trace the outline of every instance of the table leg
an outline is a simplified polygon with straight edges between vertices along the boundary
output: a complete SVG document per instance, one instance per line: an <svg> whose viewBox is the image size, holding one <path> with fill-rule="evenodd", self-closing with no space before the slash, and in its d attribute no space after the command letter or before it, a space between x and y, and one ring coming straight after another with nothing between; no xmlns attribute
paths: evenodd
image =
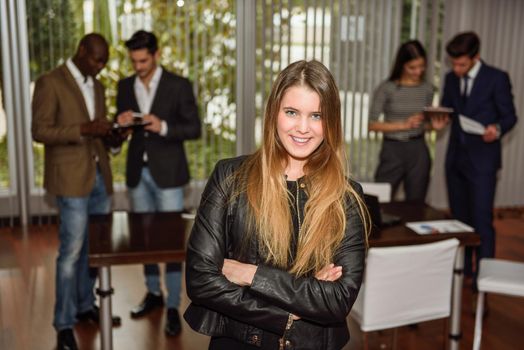
<svg viewBox="0 0 524 350"><path fill-rule="evenodd" d="M456 257L454 267L452 299L449 336L449 350L458 350L460 347L460 340L462 336L461 327L461 309L462 293L463 279L464 257L464 246L459 246Z"/></svg>
<svg viewBox="0 0 524 350"><path fill-rule="evenodd" d="M101 350L113 350L112 341L112 318L111 295L113 294L113 290L111 287L111 281L110 266L103 266L99 268L99 282L100 288L97 289L97 293L100 297L100 319L101 341Z"/></svg>

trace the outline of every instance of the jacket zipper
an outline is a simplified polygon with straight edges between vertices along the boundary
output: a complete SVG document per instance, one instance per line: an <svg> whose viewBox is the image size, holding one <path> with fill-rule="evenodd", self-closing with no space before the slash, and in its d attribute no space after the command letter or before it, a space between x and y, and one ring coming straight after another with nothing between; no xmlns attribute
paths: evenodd
<svg viewBox="0 0 524 350"><path fill-rule="evenodd" d="M300 209L299 207L299 187L300 185L298 180L295 182L297 183L296 200L297 215L298 225L298 232L300 235L301 227Z"/></svg>
<svg viewBox="0 0 524 350"><path fill-rule="evenodd" d="M284 332L282 336L279 340L279 350L284 350L285 348L286 342L287 342L285 338L291 327L293 323L293 315L290 313L288 318ZM301 227L300 209L299 204L299 195L300 185L298 180L296 180L296 207L297 213L298 231L300 235Z"/></svg>
<svg viewBox="0 0 524 350"><path fill-rule="evenodd" d="M285 338L293 323L293 316L290 312L288 318L284 332L282 336L279 340L279 350L284 350L285 348L286 343L288 343L288 342Z"/></svg>

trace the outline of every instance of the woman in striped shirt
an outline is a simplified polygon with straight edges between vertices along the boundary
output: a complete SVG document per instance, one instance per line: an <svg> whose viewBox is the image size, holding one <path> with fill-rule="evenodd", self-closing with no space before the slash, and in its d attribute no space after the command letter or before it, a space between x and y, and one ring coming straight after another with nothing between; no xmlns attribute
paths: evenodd
<svg viewBox="0 0 524 350"><path fill-rule="evenodd" d="M402 44L397 53L395 62L390 77L379 85L374 93L369 118L369 131L381 131L384 135L379 164L375 174L375 182L386 182L392 184L392 195L394 196L401 182L403 181L406 200L424 200L427 192L431 162L428 149L424 137L425 130L433 128L440 129L446 125L438 119L431 119L431 123L425 122L423 108L432 104L434 88L431 84L425 81L426 54L421 42L414 40ZM382 114L384 119L379 119Z"/></svg>

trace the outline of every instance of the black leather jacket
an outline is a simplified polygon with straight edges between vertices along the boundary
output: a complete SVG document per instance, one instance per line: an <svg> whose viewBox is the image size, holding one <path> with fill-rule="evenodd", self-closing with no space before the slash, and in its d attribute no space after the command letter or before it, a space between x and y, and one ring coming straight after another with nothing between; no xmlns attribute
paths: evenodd
<svg viewBox="0 0 524 350"><path fill-rule="evenodd" d="M194 330L210 336L225 336L266 349L277 348L276 343L268 347L266 339L277 339L285 334L285 349L307 349L322 350L340 349L350 340L346 319L357 296L363 276L365 253L365 243L362 223L353 200L349 199L347 215L346 235L335 254L333 263L343 267L343 276L335 282L320 281L313 277L296 277L285 271L268 265L258 251L256 242L243 243L247 202L245 195L237 196L235 200L231 200L231 176L245 158L245 156L218 162L205 188L187 248L186 279L187 292L192 302L184 314L185 319ZM229 258L259 266L250 287L241 287L228 281L221 271L224 258ZM302 184L299 188L299 206L302 213L307 199L306 190ZM301 316L300 320L294 322L289 330L285 332L289 313ZM360 185L353 183L359 190Z"/></svg>

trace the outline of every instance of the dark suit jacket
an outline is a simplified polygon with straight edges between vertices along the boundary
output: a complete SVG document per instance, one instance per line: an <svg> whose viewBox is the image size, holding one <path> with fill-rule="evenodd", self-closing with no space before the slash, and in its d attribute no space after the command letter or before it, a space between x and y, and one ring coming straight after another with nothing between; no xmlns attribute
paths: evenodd
<svg viewBox="0 0 524 350"><path fill-rule="evenodd" d="M112 193L112 177L108 154L100 138L82 137L80 131L80 125L90 120L86 104L81 91L71 73L64 64L40 77L36 82L32 103L32 135L35 141L43 143L45 152L44 177L44 188L51 194L63 196L87 196L93 188L96 172L96 158L98 158L99 167L104 179L106 190L108 194ZM104 89L101 83L95 79L94 83L95 99L95 118L106 120L106 109L104 93Z"/></svg>
<svg viewBox="0 0 524 350"><path fill-rule="evenodd" d="M166 137L150 132L145 132L143 128L136 128L133 132L128 149L126 169L126 184L130 187L136 187L140 180L144 151L148 156L148 166L152 176L158 186L162 188L176 187L184 185L189 182L189 168L184 150L183 141L200 137L201 127L191 83L188 79L178 76L163 69L161 77L152 103L150 113L167 122L168 130ZM137 76L133 75L118 82L117 105L117 114L129 110L140 112L134 90L134 83Z"/></svg>
<svg viewBox="0 0 524 350"><path fill-rule="evenodd" d="M460 78L451 72L446 75L442 101L442 105L453 108L451 131L446 160L446 167L457 165L455 161L459 152L464 152L470 161L468 168L472 171L483 173L494 173L501 167L501 145L500 138L492 143L484 142L481 135L474 135L464 132L460 126L458 116L460 114L473 119L486 126L490 124L500 124L501 137L513 127L517 120L513 99L510 80L507 73L482 62L481 67L471 89L466 105L462 103L460 88Z"/></svg>

